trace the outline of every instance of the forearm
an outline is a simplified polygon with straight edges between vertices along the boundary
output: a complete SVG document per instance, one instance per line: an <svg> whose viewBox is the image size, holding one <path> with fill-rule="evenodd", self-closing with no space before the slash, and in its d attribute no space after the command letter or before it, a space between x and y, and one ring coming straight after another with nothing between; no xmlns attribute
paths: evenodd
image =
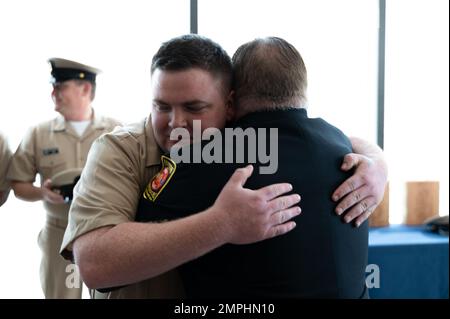
<svg viewBox="0 0 450 319"><path fill-rule="evenodd" d="M42 200L43 198L43 193L41 188L33 186L33 184L29 182L12 182L12 187L14 191L15 196L20 199L27 201L35 201Z"/></svg>
<svg viewBox="0 0 450 319"><path fill-rule="evenodd" d="M348 138L350 139L352 146L353 152L359 154L367 156L373 158L384 158L383 151L378 145L372 144L360 138L356 137L352 137Z"/></svg>
<svg viewBox="0 0 450 319"><path fill-rule="evenodd" d="M301 213L297 205L301 198L298 194L284 195L292 190L292 185L285 183L273 184L257 190L251 190L242 187L253 172L252 165L236 170L222 190L211 208L188 217L161 223L144 223L128 222L112 226L105 226L82 235L73 241L73 254L84 282L91 288L104 288L121 286L137 282L157 276L201 256L226 243L239 244L249 244L285 234L295 228L295 222L290 220ZM72 207L71 214L76 212L76 208ZM75 195L74 202L78 201Z"/></svg>
<svg viewBox="0 0 450 319"><path fill-rule="evenodd" d="M351 137L350 139L352 146L353 152L359 154L369 157L371 159L382 167L387 175L388 167L384 155L383 150L379 146L370 143L360 138L356 137Z"/></svg>
<svg viewBox="0 0 450 319"><path fill-rule="evenodd" d="M226 230L217 221L212 211L205 211L186 218L162 223L137 223L133 222L120 224L107 230L96 237L80 238L75 241L74 246L75 261L79 266L83 279L90 288L101 288L125 285L137 282L154 277L202 255L224 244L227 240Z"/></svg>

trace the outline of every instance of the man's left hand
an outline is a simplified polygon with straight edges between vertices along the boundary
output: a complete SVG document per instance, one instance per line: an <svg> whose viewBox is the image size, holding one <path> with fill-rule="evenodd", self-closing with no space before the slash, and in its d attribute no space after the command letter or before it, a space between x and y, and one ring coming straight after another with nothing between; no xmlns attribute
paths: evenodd
<svg viewBox="0 0 450 319"><path fill-rule="evenodd" d="M355 173L336 189L332 196L334 201L340 201L335 211L339 215L345 214L344 220L347 224L356 218L355 224L358 227L370 216L378 205L383 199L385 187L387 183L387 171L385 162L375 161L366 156L354 153L345 155L341 170L348 171L356 166Z"/></svg>

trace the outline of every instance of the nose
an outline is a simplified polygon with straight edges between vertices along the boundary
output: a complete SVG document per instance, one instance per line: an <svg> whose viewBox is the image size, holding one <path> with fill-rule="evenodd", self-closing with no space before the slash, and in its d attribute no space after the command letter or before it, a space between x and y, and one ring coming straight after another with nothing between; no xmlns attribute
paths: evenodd
<svg viewBox="0 0 450 319"><path fill-rule="evenodd" d="M55 88L54 87L51 93L51 96L53 101L56 101L56 98L57 92Z"/></svg>
<svg viewBox="0 0 450 319"><path fill-rule="evenodd" d="M181 128L179 127L186 128L187 126L187 119L183 111L181 110L175 109L171 114L171 118L169 122L169 126L173 129L174 128Z"/></svg>
<svg viewBox="0 0 450 319"><path fill-rule="evenodd" d="M58 87L54 86L52 91L51 94L52 97L55 98L59 96L59 91Z"/></svg>

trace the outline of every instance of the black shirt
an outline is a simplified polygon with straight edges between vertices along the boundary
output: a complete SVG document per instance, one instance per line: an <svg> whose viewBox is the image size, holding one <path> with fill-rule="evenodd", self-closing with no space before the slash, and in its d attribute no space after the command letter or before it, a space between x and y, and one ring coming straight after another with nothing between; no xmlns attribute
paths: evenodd
<svg viewBox="0 0 450 319"><path fill-rule="evenodd" d="M278 128L278 168L275 174L259 174L259 167L268 165L256 162L253 174L246 183L245 188L257 189L273 183L288 182L294 186L294 191L302 196L301 204L302 214L294 219L297 225L293 231L281 236L250 245L225 245L180 267L182 277L188 297L214 298L219 297L242 297L277 298L281 297L336 298L359 298L365 295L365 268L367 263L368 229L367 221L357 228L350 224L346 224L334 212L336 204L331 200L332 192L350 175L340 169L344 155L352 151L350 142L342 132L321 119L309 119L305 109L292 109L248 114L235 123L235 127L252 128ZM170 220L187 216L204 210L211 206L235 169L247 164L216 164L189 164L179 163L171 176L167 176L167 170L159 182L166 183L154 201L142 197L139 204L136 221L155 221Z"/></svg>

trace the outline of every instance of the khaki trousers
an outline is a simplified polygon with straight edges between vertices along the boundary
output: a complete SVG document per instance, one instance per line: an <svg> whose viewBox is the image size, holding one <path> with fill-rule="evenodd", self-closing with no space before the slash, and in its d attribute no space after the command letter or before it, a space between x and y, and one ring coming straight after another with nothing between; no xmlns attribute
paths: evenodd
<svg viewBox="0 0 450 319"><path fill-rule="evenodd" d="M72 263L64 259L59 253L65 230L67 225L67 221L57 219L47 216L46 224L39 234L38 239L38 244L42 253L42 257L40 267L40 279L42 288L46 299L81 299L82 293L82 284L77 267Z"/></svg>

